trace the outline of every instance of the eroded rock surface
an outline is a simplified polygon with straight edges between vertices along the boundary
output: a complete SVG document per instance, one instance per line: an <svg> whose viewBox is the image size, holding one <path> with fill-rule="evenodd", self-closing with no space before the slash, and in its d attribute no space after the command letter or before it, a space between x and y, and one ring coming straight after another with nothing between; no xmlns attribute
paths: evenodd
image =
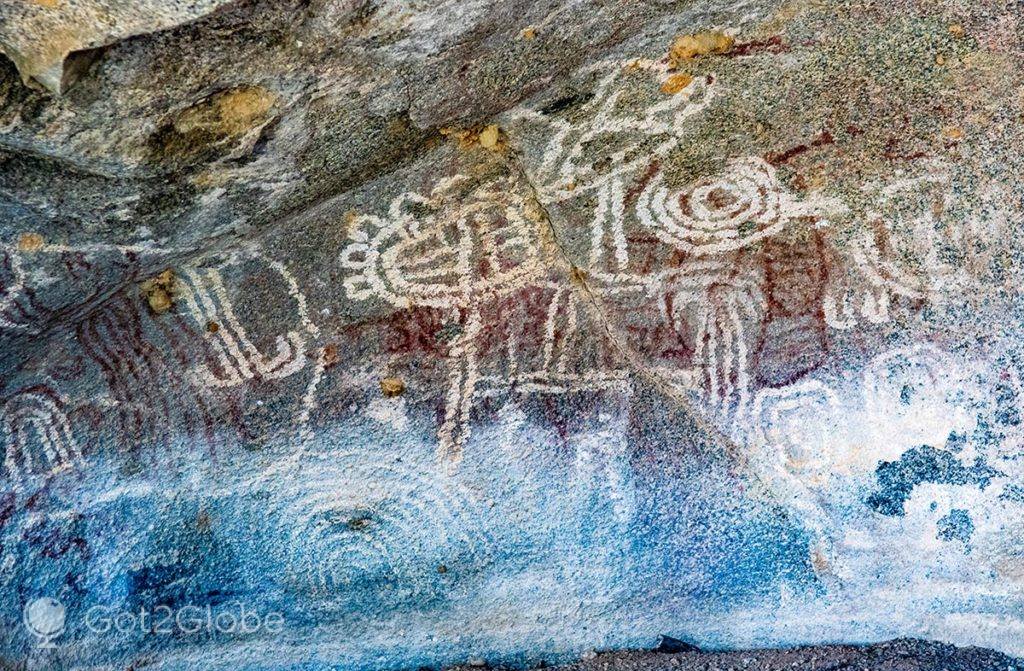
<svg viewBox="0 0 1024 671"><path fill-rule="evenodd" d="M143 2L128 0L106 2L95 0L5 0L0 6L0 50L16 64L25 82L33 81L59 95L68 83L65 62L70 54L104 46L129 36L161 30L182 24L207 14L230 0L170 1Z"/></svg>
<svg viewBox="0 0 1024 671"><path fill-rule="evenodd" d="M1006 2L690 1L234 2L187 23L110 43L59 97L26 86L10 63L0 78L0 386L4 455L0 493L0 610L9 660L42 668L142 664L165 668L419 668L481 659L511 665L570 662L589 650L647 648L664 631L712 648L773 647L912 636L1024 655L1021 327L1021 7ZM260 617L256 631L154 631L137 622L141 610L161 607ZM22 625L27 605L44 625L57 611L58 600L65 620L50 649Z"/></svg>
<svg viewBox="0 0 1024 671"><path fill-rule="evenodd" d="M774 651L708 652L697 651L668 654L637 652L587 654L587 659L569 665L553 667L559 671L739 671L755 668L759 671L811 671L819 669L866 669L892 671L1001 671L1018 667L1020 662L1004 655L976 648L960 649L950 646L911 640L897 640L869 646L825 646ZM457 667L463 671L477 667Z"/></svg>

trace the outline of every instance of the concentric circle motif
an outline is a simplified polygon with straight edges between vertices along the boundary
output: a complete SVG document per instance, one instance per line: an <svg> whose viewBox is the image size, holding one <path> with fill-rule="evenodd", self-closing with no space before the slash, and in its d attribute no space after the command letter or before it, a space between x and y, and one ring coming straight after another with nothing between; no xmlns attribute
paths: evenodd
<svg viewBox="0 0 1024 671"><path fill-rule="evenodd" d="M730 161L723 174L701 180L680 192L671 191L665 183L664 175L659 173L644 190L637 205L637 213L641 223L651 229L662 241L694 254L710 254L734 251L750 245L781 231L789 219L813 212L796 212L802 209L799 203L787 197L780 185L773 167L760 158L750 157Z"/></svg>

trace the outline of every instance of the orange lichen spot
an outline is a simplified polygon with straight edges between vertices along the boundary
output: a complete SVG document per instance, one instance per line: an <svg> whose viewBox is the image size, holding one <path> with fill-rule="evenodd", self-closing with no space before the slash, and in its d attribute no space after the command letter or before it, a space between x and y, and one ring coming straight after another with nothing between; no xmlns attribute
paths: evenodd
<svg viewBox="0 0 1024 671"><path fill-rule="evenodd" d="M28 232L23 234L19 237L18 244L18 250L25 252L34 252L40 250L44 245L44 239L40 234L32 232Z"/></svg>
<svg viewBox="0 0 1024 671"><path fill-rule="evenodd" d="M956 38L962 38L966 35L966 31L962 25L958 23L954 23L949 26L948 29L949 34Z"/></svg>
<svg viewBox="0 0 1024 671"><path fill-rule="evenodd" d="M534 27L530 26L521 31L521 38L525 40L532 40L536 38L537 33Z"/></svg>
<svg viewBox="0 0 1024 671"><path fill-rule="evenodd" d="M946 126L942 131L942 135L946 138L952 140L959 140L963 138L964 134L963 130L956 126Z"/></svg>
<svg viewBox="0 0 1024 671"><path fill-rule="evenodd" d="M735 38L721 31L705 31L698 33L680 36L673 43L669 52L669 63L671 68L677 68L684 62L689 61L701 56L716 54L723 54L729 52L735 44Z"/></svg>
<svg viewBox="0 0 1024 671"><path fill-rule="evenodd" d="M683 73L678 73L670 76L663 82L660 88L661 92L671 95L677 94L687 87L694 79L691 75Z"/></svg>
<svg viewBox="0 0 1024 671"><path fill-rule="evenodd" d="M218 323L214 321L209 321L206 326L207 332L213 334L218 332L220 327Z"/></svg>
<svg viewBox="0 0 1024 671"><path fill-rule="evenodd" d="M391 398L399 396L405 392L405 382L399 378L391 377L381 379L380 384L381 392L386 397Z"/></svg>
<svg viewBox="0 0 1024 671"><path fill-rule="evenodd" d="M172 307L176 280L173 270L167 269L156 276L140 283L140 293L146 300L151 311L155 314L164 314Z"/></svg>

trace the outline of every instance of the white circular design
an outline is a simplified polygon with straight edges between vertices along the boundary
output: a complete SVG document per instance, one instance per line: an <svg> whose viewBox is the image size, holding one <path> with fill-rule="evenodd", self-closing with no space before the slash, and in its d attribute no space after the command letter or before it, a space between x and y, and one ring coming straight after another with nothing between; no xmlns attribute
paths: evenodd
<svg viewBox="0 0 1024 671"><path fill-rule="evenodd" d="M825 216L844 212L846 208L838 201L820 196L798 199L784 189L778 180L775 168L759 157L746 157L730 160L722 174L701 180L681 191L669 190L662 173L657 174L644 189L637 202L636 211L640 223L650 229L661 241L693 255L719 254L739 250L779 233L789 222L802 218L820 219Z"/></svg>
<svg viewBox="0 0 1024 671"><path fill-rule="evenodd" d="M731 161L722 175L700 180L687 190L676 192L668 190L662 174L657 175L642 193L637 206L639 219L666 243L692 253L709 253L734 251L781 231L788 217L783 217L784 194L777 180L774 168L760 158L750 157Z"/></svg>

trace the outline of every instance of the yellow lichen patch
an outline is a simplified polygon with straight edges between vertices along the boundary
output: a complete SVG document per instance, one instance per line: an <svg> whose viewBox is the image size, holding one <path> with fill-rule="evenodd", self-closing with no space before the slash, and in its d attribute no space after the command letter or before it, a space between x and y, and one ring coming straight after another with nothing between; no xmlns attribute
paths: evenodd
<svg viewBox="0 0 1024 671"><path fill-rule="evenodd" d="M461 148L469 148L473 146L477 143L479 136L479 132L472 129L467 129L455 127L445 127L440 129L441 135L447 138L456 140Z"/></svg>
<svg viewBox="0 0 1024 671"><path fill-rule="evenodd" d="M156 289L148 294L148 304L151 310L156 314L161 314L168 311L171 307L173 303L169 293L160 289Z"/></svg>
<svg viewBox="0 0 1024 671"><path fill-rule="evenodd" d="M350 210L345 215L345 227L346 231L350 237L356 232L360 223L360 215L354 210Z"/></svg>
<svg viewBox="0 0 1024 671"><path fill-rule="evenodd" d="M162 314L170 310L172 306L176 280L173 270L167 269L154 277L144 281L139 285L140 293L146 300L151 311L155 314Z"/></svg>
<svg viewBox="0 0 1024 671"><path fill-rule="evenodd" d="M18 243L18 250L25 252L34 252L39 250L43 247L45 242L43 238L40 234L32 232L23 233L19 238Z"/></svg>
<svg viewBox="0 0 1024 671"><path fill-rule="evenodd" d="M587 272L575 265L570 266L569 276L570 282L577 287L586 289L587 285Z"/></svg>
<svg viewBox="0 0 1024 671"><path fill-rule="evenodd" d="M726 53L731 50L736 41L733 37L721 31L706 31L676 38L669 51L669 63L671 68L677 68L683 63L701 56Z"/></svg>
<svg viewBox="0 0 1024 671"><path fill-rule="evenodd" d="M272 110L278 99L277 95L259 86L243 86L221 91L182 110L155 132L149 141L155 157L161 161L207 162L229 150L248 134L263 127L270 119ZM211 180L216 181L215 176L210 176Z"/></svg>
<svg viewBox="0 0 1024 671"><path fill-rule="evenodd" d="M820 191L828 185L829 181L829 174L825 166L821 165L816 165L811 170L807 180L807 186L810 191Z"/></svg>
<svg viewBox="0 0 1024 671"><path fill-rule="evenodd" d="M177 132L184 134L202 130L220 136L235 136L243 134L263 119L276 100L276 95L258 86L245 86L221 92L204 101L185 110L174 120L174 127Z"/></svg>
<svg viewBox="0 0 1024 671"><path fill-rule="evenodd" d="M381 379L380 384L381 391L384 396L389 398L396 397L404 393L405 389L405 382L399 378L391 377Z"/></svg>
<svg viewBox="0 0 1024 671"><path fill-rule="evenodd" d="M521 31L521 38L525 40L531 40L535 39L537 33L535 28L531 26Z"/></svg>
<svg viewBox="0 0 1024 671"><path fill-rule="evenodd" d="M942 136L947 139L954 140L959 140L963 138L964 134L962 129L956 126L945 126L942 131Z"/></svg>
<svg viewBox="0 0 1024 671"><path fill-rule="evenodd" d="M661 85L660 89L663 93L673 95L679 93L689 85L694 80L691 75L683 73L678 73L670 76Z"/></svg>
<svg viewBox="0 0 1024 671"><path fill-rule="evenodd" d="M948 31L950 35L957 38L961 38L965 36L966 32L964 28L961 24L956 23L949 26Z"/></svg>
<svg viewBox="0 0 1024 671"><path fill-rule="evenodd" d="M502 152L507 148L507 139L505 133L496 125L492 124L482 128L461 128L447 127L440 130L441 134L446 137L455 139L461 148L466 149L479 146L491 151Z"/></svg>
<svg viewBox="0 0 1024 671"><path fill-rule="evenodd" d="M479 139L480 145L486 149L494 151L500 150L503 143L503 133L498 126L492 124L483 129L479 135Z"/></svg>
<svg viewBox="0 0 1024 671"><path fill-rule="evenodd" d="M941 66L945 65L946 61L946 60L944 56L945 55L939 54L935 57L935 64L939 66Z"/></svg>
<svg viewBox="0 0 1024 671"><path fill-rule="evenodd" d="M61 3L61 0L31 0L33 4L50 9L54 9L59 7Z"/></svg>

